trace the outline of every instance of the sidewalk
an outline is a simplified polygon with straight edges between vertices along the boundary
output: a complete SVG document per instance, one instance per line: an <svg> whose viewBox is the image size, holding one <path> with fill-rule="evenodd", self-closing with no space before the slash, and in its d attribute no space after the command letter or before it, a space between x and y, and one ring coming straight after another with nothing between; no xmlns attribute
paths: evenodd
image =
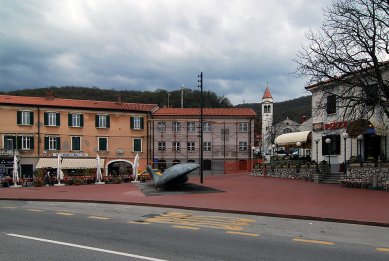
<svg viewBox="0 0 389 261"><path fill-rule="evenodd" d="M202 185L223 192L201 193L171 194L145 196L136 184L128 183L118 184L46 187L0 188L0 199L24 200L61 201L91 202L156 206L215 211L294 218L320 220L352 223L383 226L389 227L389 192L355 188L346 188L339 185L320 184L299 180L294 180L265 177L256 177L245 174L226 175L205 177ZM198 177L190 179L190 183L200 185Z"/></svg>

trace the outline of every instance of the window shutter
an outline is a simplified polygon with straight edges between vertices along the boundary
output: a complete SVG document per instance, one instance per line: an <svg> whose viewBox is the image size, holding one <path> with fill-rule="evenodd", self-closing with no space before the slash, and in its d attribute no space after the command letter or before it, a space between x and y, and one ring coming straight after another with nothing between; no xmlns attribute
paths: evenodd
<svg viewBox="0 0 389 261"><path fill-rule="evenodd" d="M60 113L56 113L56 126L60 126Z"/></svg>
<svg viewBox="0 0 389 261"><path fill-rule="evenodd" d="M83 114L80 114L80 127L83 127L84 120L83 119Z"/></svg>
<svg viewBox="0 0 389 261"><path fill-rule="evenodd" d="M33 125L34 123L34 113L32 112L30 112L30 125Z"/></svg>
<svg viewBox="0 0 389 261"><path fill-rule="evenodd" d="M144 127L144 119L142 116L140 119L140 129L142 129L143 131Z"/></svg>
<svg viewBox="0 0 389 261"><path fill-rule="evenodd" d="M32 135L30 138L30 149L33 150L34 148L34 138Z"/></svg>
<svg viewBox="0 0 389 261"><path fill-rule="evenodd" d="M47 150L49 149L49 137L44 137L44 149Z"/></svg>
<svg viewBox="0 0 389 261"><path fill-rule="evenodd" d="M17 144L16 145L17 149L22 149L22 138L23 137L19 136L16 138Z"/></svg>
<svg viewBox="0 0 389 261"><path fill-rule="evenodd" d="M17 111L17 124L21 124L21 118L22 112L21 111Z"/></svg>
<svg viewBox="0 0 389 261"><path fill-rule="evenodd" d="M141 150L141 139L134 139L134 151L136 152L140 152Z"/></svg>
<svg viewBox="0 0 389 261"><path fill-rule="evenodd" d="M99 127L99 115L95 115L95 127Z"/></svg>
<svg viewBox="0 0 389 261"><path fill-rule="evenodd" d="M106 123L107 128L110 128L110 116L108 115L107 114L106 119L107 125Z"/></svg>
<svg viewBox="0 0 389 261"><path fill-rule="evenodd" d="M46 111L44 114L44 125L46 125L47 127L48 123L48 114Z"/></svg>
<svg viewBox="0 0 389 261"><path fill-rule="evenodd" d="M60 150L61 148L61 143L60 139L61 141L60 137L58 137L56 138L57 144L57 148L55 149Z"/></svg>
<svg viewBox="0 0 389 261"><path fill-rule="evenodd" d="M133 129L134 129L134 117L130 117L130 128Z"/></svg>
<svg viewBox="0 0 389 261"><path fill-rule="evenodd" d="M72 114L69 113L68 116L68 126L71 127L72 127Z"/></svg>

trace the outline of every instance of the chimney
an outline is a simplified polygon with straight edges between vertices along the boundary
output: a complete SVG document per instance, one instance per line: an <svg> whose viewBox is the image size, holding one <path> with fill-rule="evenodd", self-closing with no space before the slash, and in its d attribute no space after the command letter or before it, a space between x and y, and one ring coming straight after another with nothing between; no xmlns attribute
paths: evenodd
<svg viewBox="0 0 389 261"><path fill-rule="evenodd" d="M46 93L46 99L49 100L54 100L55 96L54 95L54 91L52 90L48 90Z"/></svg>
<svg viewBox="0 0 389 261"><path fill-rule="evenodd" d="M301 123L304 123L306 120L306 116L304 114L301 119Z"/></svg>
<svg viewBox="0 0 389 261"><path fill-rule="evenodd" d="M122 104L122 95L120 95L116 98L118 98L117 102L118 104Z"/></svg>

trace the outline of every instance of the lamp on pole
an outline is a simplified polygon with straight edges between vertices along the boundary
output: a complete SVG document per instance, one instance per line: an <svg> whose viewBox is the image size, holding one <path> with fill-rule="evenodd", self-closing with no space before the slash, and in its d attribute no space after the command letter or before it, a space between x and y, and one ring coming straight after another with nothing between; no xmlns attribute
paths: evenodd
<svg viewBox="0 0 389 261"><path fill-rule="evenodd" d="M296 142L296 145L298 149L298 153L297 166L297 173L301 172L300 171L299 161L300 155L300 150L301 142Z"/></svg>
<svg viewBox="0 0 389 261"><path fill-rule="evenodd" d="M359 151L360 167L364 166L363 165L362 154L362 142L363 138L364 138L362 134L361 134L357 136L357 138L359 145Z"/></svg>
<svg viewBox="0 0 389 261"><path fill-rule="evenodd" d="M198 76L198 87L199 87L201 91L200 92L200 183L203 183L203 109L204 105L203 96L203 73L201 72Z"/></svg>
<svg viewBox="0 0 389 261"><path fill-rule="evenodd" d="M314 140L316 144L316 173L319 173L319 167L318 163L319 165L318 158L318 144L320 140L320 138L317 138Z"/></svg>
<svg viewBox="0 0 389 261"><path fill-rule="evenodd" d="M325 141L328 147L327 148L328 153L329 165L328 163L329 167L329 171L331 174L331 165L330 161L331 151L331 139L329 138L328 137Z"/></svg>
<svg viewBox="0 0 389 261"><path fill-rule="evenodd" d="M272 144L271 147L273 152L273 156L275 156L275 149L276 145L274 144Z"/></svg>
<svg viewBox="0 0 389 261"><path fill-rule="evenodd" d="M347 168L346 155L346 141L348 137L348 135L345 131L342 135L342 136L344 140L344 173L346 176L347 172Z"/></svg>

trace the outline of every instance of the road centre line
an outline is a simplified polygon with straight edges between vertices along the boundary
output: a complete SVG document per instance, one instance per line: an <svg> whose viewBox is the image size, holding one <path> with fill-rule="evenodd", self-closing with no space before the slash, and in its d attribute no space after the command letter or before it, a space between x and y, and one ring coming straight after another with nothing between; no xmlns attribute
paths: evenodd
<svg viewBox="0 0 389 261"><path fill-rule="evenodd" d="M389 248L376 248L377 251L382 252L389 252Z"/></svg>
<svg viewBox="0 0 389 261"><path fill-rule="evenodd" d="M250 233L243 232L233 231L226 231L227 234L243 235L245 236L258 237L259 235L260 234Z"/></svg>
<svg viewBox="0 0 389 261"><path fill-rule="evenodd" d="M59 245L67 246L76 248L85 249L93 251L111 254L122 256L131 257L144 260L157 261L167 261L167 260L155 258L144 256L128 253L115 251L104 249L97 248L88 246L75 244L64 242L52 240L41 238L27 236L23 235L15 234L6 234L6 235L14 237L22 238L27 239L43 242Z"/></svg>
<svg viewBox="0 0 389 261"><path fill-rule="evenodd" d="M107 217L96 216L88 216L89 219L106 220L107 220L111 219Z"/></svg>
<svg viewBox="0 0 389 261"><path fill-rule="evenodd" d="M147 225L151 223L146 222L133 221L129 221L126 223L130 224L134 224Z"/></svg>
<svg viewBox="0 0 389 261"><path fill-rule="evenodd" d="M293 238L292 240L297 242L308 243L316 244L329 245L334 245L334 242L326 241L314 240L298 238Z"/></svg>
<svg viewBox="0 0 389 261"><path fill-rule="evenodd" d="M76 215L75 214L67 212L56 212L57 215L70 216Z"/></svg>
<svg viewBox="0 0 389 261"><path fill-rule="evenodd" d="M45 210L39 209L27 209L27 211L34 212L42 212Z"/></svg>
<svg viewBox="0 0 389 261"><path fill-rule="evenodd" d="M7 209L14 209L17 207L9 206L3 206L0 208Z"/></svg>

